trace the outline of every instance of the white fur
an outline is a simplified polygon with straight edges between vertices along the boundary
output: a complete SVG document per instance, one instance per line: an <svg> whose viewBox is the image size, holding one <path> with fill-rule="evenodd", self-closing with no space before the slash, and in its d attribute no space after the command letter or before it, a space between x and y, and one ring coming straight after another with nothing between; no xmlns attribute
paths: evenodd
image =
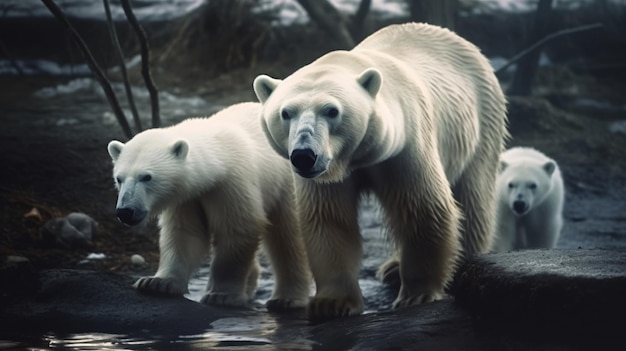
<svg viewBox="0 0 626 351"><path fill-rule="evenodd" d="M309 289L309 277L305 251L298 229L292 178L288 163L273 152L265 140L259 124L260 103L244 103L227 108L209 118L192 118L171 127L146 130L124 144L118 141L110 141L108 149L114 163L113 173L119 192L117 207L118 217L130 225L139 224L150 214L159 216L160 234L160 259L159 268L154 277L141 278L136 284L138 289L173 294L186 293L189 277L213 248L211 275L203 302L230 305L245 305L253 296L257 284L258 268L255 255L262 237L276 276L276 286L268 307L286 308L303 306L307 301Z"/></svg>
<svg viewBox="0 0 626 351"><path fill-rule="evenodd" d="M501 156L501 170L497 180L498 203L497 208L497 235L493 251L502 252L513 250L537 248L554 248L560 236L563 223L562 213L564 200L564 188L561 173L555 161L535 149L522 147L515 147L504 152Z"/></svg>
<svg viewBox="0 0 626 351"><path fill-rule="evenodd" d="M263 106L262 124L268 140L277 153L292 160L292 169L297 173L296 188L305 241L317 288L316 297L308 304L311 318L325 318L361 313L364 307L357 280L362 252L357 216L358 205L362 193L373 192L381 202L389 231L397 246L397 254L382 268L385 275L398 266L402 285L393 307L416 304L438 299L452 276L461 246L461 226L464 234L462 244L467 254L488 251L492 242L495 175L506 132L505 100L491 66L476 47L449 31L435 26L415 23L389 26L371 35L350 51L333 51L297 71L282 81L262 75L254 80L254 89Z"/></svg>

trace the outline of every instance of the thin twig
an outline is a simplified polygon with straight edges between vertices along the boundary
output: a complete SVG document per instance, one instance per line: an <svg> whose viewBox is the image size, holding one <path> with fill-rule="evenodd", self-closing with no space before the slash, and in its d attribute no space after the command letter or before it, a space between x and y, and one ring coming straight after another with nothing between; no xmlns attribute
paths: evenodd
<svg viewBox="0 0 626 351"><path fill-rule="evenodd" d="M60 9L53 0L41 0L57 19L61 21L71 33L72 37L79 47L82 53L85 58L90 69L102 87L104 91L108 101L111 106L116 117L126 137L131 138L133 135L125 115L124 114L115 95L110 83L105 75L98 65L84 41Z"/></svg>
<svg viewBox="0 0 626 351"><path fill-rule="evenodd" d="M548 42L554 39L562 36L579 32L591 30L600 28L604 27L602 23L596 23L594 24L586 25L578 27L567 29L562 30L552 33L516 55L505 64L496 70L495 69L495 74L497 75L503 72L510 66L516 63L521 59L544 45Z"/></svg>
<svg viewBox="0 0 626 351"><path fill-rule="evenodd" d="M116 50L120 71L123 79L126 95L133 118L136 130L139 134L143 129L141 122L134 100L131 87L128 78L125 61L125 58L119 41L114 22L111 15L109 0L103 0L107 21L108 28L112 43Z"/></svg>
<svg viewBox="0 0 626 351"><path fill-rule="evenodd" d="M131 6L128 0L121 0L121 4L128 20L136 33L141 46L142 73L145 83L150 95L152 114L152 127L156 128L160 127L159 101L157 88L152 78L149 65L150 55L150 51L145 31L138 22L134 14Z"/></svg>

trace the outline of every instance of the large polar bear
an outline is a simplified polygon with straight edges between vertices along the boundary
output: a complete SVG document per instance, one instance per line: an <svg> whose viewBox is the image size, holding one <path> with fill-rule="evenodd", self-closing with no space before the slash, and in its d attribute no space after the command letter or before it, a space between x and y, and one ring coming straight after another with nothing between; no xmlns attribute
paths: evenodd
<svg viewBox="0 0 626 351"><path fill-rule="evenodd" d="M500 172L497 178L497 215L496 238L492 251L499 252L531 248L554 248L561 233L563 222L562 214L564 199L564 189L562 177L556 162L542 153L532 148L520 147L515 147L504 152L501 156Z"/></svg>
<svg viewBox="0 0 626 351"><path fill-rule="evenodd" d="M305 242L317 289L308 306L309 318L327 318L362 313L363 302L357 280L362 252L362 243L357 220L358 205L363 193L372 192L380 200L388 229L398 251L381 269L386 272L399 264L401 286L394 307L417 304L440 298L447 283L451 280L462 245L467 253L488 252L492 243L495 178L500 154L507 134L505 98L489 63L476 47L448 30L430 24L391 25L371 35L351 51L335 51L325 55L281 81L264 75L258 76L253 83L256 95L263 104L262 124L269 142L280 155L290 159L295 172L297 197Z"/></svg>
<svg viewBox="0 0 626 351"><path fill-rule="evenodd" d="M147 130L138 134L125 144L115 140L108 143L108 151L114 163L113 174L119 193L116 211L119 220L128 225L137 225L150 215L158 215L160 228L160 263L155 276L141 278L134 284L139 290L181 295L187 292L189 277L213 248L213 254L207 291L201 300L205 303L238 306L247 304L255 292L259 270L255 254L262 239L276 277L276 286L267 305L269 309L278 310L305 306L309 296L310 278L305 250L298 228L292 177L289 163L275 154L266 142L258 120L262 106L257 103L244 103L229 107L208 118L188 119L172 127Z"/></svg>

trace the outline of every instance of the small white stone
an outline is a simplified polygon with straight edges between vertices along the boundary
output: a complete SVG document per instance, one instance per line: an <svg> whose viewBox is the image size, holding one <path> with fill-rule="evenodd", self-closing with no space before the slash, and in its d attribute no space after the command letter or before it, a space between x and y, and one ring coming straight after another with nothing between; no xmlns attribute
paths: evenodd
<svg viewBox="0 0 626 351"><path fill-rule="evenodd" d="M101 260L106 258L106 255L103 253L91 253L85 258L88 260Z"/></svg>
<svg viewBox="0 0 626 351"><path fill-rule="evenodd" d="M131 262L133 265L140 266L145 264L145 260L142 256L138 254L135 254L131 256Z"/></svg>
<svg viewBox="0 0 626 351"><path fill-rule="evenodd" d="M29 262L28 258L22 256L10 255L6 257L6 262L9 263L18 263Z"/></svg>

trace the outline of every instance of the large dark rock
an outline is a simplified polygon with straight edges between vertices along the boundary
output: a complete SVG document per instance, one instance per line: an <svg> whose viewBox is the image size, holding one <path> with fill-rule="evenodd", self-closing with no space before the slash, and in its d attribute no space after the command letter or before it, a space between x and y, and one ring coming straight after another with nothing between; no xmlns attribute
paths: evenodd
<svg viewBox="0 0 626 351"><path fill-rule="evenodd" d="M626 314L626 251L592 250L529 250L515 252L477 256L468 259L461 267L452 288L452 292L458 304L468 309L476 317L499 329L519 328L547 336L563 335L573 339L595 337L600 341L615 340L622 332Z"/></svg>
<svg viewBox="0 0 626 351"><path fill-rule="evenodd" d="M223 311L188 300L181 297L177 298L139 294L132 286L134 280L128 276L109 272L72 270L49 270L39 273L40 288L28 296L9 305L0 311L0 329L4 332L22 332L27 331L31 333L44 332L89 332L124 333L151 330L176 334L185 334L201 332L210 328L210 323L227 315ZM244 311L238 312L245 315Z"/></svg>

